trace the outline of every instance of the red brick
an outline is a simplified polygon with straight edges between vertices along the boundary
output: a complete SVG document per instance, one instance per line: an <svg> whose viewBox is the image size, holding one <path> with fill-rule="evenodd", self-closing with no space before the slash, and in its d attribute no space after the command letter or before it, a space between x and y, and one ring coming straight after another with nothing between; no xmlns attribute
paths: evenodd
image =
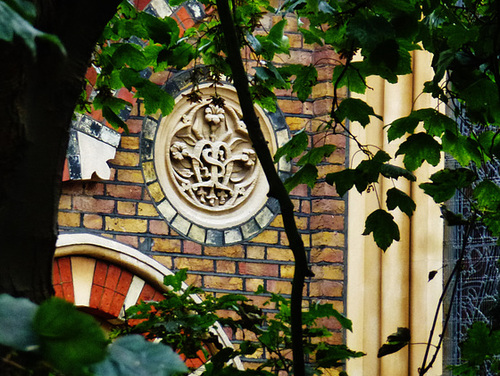
<svg viewBox="0 0 500 376"><path fill-rule="evenodd" d="M342 263L344 258L344 252L341 250L332 248L328 248L315 248L310 251L311 257L311 263L318 263L322 262L335 263Z"/></svg>
<svg viewBox="0 0 500 376"><path fill-rule="evenodd" d="M168 226L164 221L158 220L150 220L149 223L149 232L153 234L162 235L168 235L169 231L169 227Z"/></svg>
<svg viewBox="0 0 500 376"><path fill-rule="evenodd" d="M69 302L74 303L74 287L72 282L68 283L64 283L62 284L63 296L65 300Z"/></svg>
<svg viewBox="0 0 500 376"><path fill-rule="evenodd" d="M184 241L183 244L183 253L190 254L201 255L202 253L202 247L200 244L190 241Z"/></svg>
<svg viewBox="0 0 500 376"><path fill-rule="evenodd" d="M331 144L336 146L339 148L345 148L346 144L346 138L343 134L323 133L319 133L314 135L313 136L313 143L314 145L318 145Z"/></svg>
<svg viewBox="0 0 500 376"><path fill-rule="evenodd" d="M156 291L155 290L151 285L147 284L143 286L143 288L139 297L138 301L148 301L152 300L154 296Z"/></svg>
<svg viewBox="0 0 500 376"><path fill-rule="evenodd" d="M62 192L69 195L76 195L83 194L84 190L81 181L67 181L63 183L62 188Z"/></svg>
<svg viewBox="0 0 500 376"><path fill-rule="evenodd" d="M99 305L99 309L104 312L109 313L109 308L110 310L111 303L115 294L114 288L112 291L112 289L104 288L104 291Z"/></svg>
<svg viewBox="0 0 500 376"><path fill-rule="evenodd" d="M125 296L117 293L115 293L112 300L108 313L116 317L120 315L121 310L122 310L125 299Z"/></svg>
<svg viewBox="0 0 500 376"><path fill-rule="evenodd" d="M116 289L121 272L121 268L118 267L114 265L109 265L108 271L106 276L105 287L108 288L115 290Z"/></svg>
<svg viewBox="0 0 500 376"><path fill-rule="evenodd" d="M333 281L322 280L320 281L312 281L310 285L310 296L315 297L341 297L343 290L343 284L339 282Z"/></svg>
<svg viewBox="0 0 500 376"><path fill-rule="evenodd" d="M98 229L98 230L102 229L103 221L102 217L100 215L88 214L84 214L83 219L83 226L86 228L94 229Z"/></svg>
<svg viewBox="0 0 500 376"><path fill-rule="evenodd" d="M315 65L330 65L337 64L340 60L338 55L334 50L327 48L316 48L312 55L313 63Z"/></svg>
<svg viewBox="0 0 500 376"><path fill-rule="evenodd" d="M61 281L63 283L68 282L72 282L72 274L70 258L68 257L63 257L58 259L59 269Z"/></svg>
<svg viewBox="0 0 500 376"><path fill-rule="evenodd" d="M58 266L57 258L53 263L53 272L52 270L53 276L52 281L53 285L58 285L61 281L59 269L59 264Z"/></svg>
<svg viewBox="0 0 500 376"><path fill-rule="evenodd" d="M135 0L134 2L136 6L137 9L142 11L150 2L152 0Z"/></svg>
<svg viewBox="0 0 500 376"><path fill-rule="evenodd" d="M64 299L64 296L62 286L58 284L53 286L54 290L54 295L59 298Z"/></svg>
<svg viewBox="0 0 500 376"><path fill-rule="evenodd" d="M165 297L162 292L156 291L152 299L152 300L156 301L160 301L165 300Z"/></svg>
<svg viewBox="0 0 500 376"><path fill-rule="evenodd" d="M85 212L102 213L112 213L114 209L115 204L114 200L110 200L96 199L92 197L86 196L75 196L73 200L73 205L74 209Z"/></svg>
<svg viewBox="0 0 500 376"><path fill-rule="evenodd" d="M306 184L301 184L296 187L290 192L290 196L294 196L307 197L308 195L308 188Z"/></svg>
<svg viewBox="0 0 500 376"><path fill-rule="evenodd" d="M310 216L310 228L313 230L320 229L343 230L344 226L344 217L340 215L334 215L326 214L324 215Z"/></svg>
<svg viewBox="0 0 500 376"><path fill-rule="evenodd" d="M93 196L94 195L103 195L104 193L104 184L90 181L83 184L84 194Z"/></svg>
<svg viewBox="0 0 500 376"><path fill-rule="evenodd" d="M278 104L281 110L286 114L286 113L297 114L301 114L303 110L303 103L298 100L278 100Z"/></svg>
<svg viewBox="0 0 500 376"><path fill-rule="evenodd" d="M340 214L344 214L345 210L345 202L341 200L327 199L312 200L312 211L315 213L325 213Z"/></svg>
<svg viewBox="0 0 500 376"><path fill-rule="evenodd" d="M334 197L338 197L338 194L334 186L329 184L325 182L321 182L321 183L316 184L314 188L310 191L312 196L327 197L327 196Z"/></svg>
<svg viewBox="0 0 500 376"><path fill-rule="evenodd" d="M184 28L187 29L195 25L195 23L192 18L187 11L183 5L182 7L180 7L176 13L176 14L179 19L183 24Z"/></svg>
<svg viewBox="0 0 500 376"><path fill-rule="evenodd" d="M89 307L94 308L99 308L100 303L101 299L104 289L103 287L93 284L91 291L91 295L89 305Z"/></svg>
<svg viewBox="0 0 500 376"><path fill-rule="evenodd" d="M126 121L129 131L130 134L134 134L139 133L142 129L142 127L143 121L138 119L130 119Z"/></svg>
<svg viewBox="0 0 500 376"><path fill-rule="evenodd" d="M108 196L120 198L136 199L140 199L142 195L142 187L138 186L130 185L107 185L106 192Z"/></svg>
<svg viewBox="0 0 500 376"><path fill-rule="evenodd" d="M96 264L94 273L93 284L97 285L98 286L104 286L105 284L106 276L108 268L108 264L105 263L101 261L97 261Z"/></svg>
<svg viewBox="0 0 500 376"><path fill-rule="evenodd" d="M266 276L277 277L279 273L279 266L274 264L251 263L245 262L240 262L238 265L239 269L239 273L245 275Z"/></svg>
<svg viewBox="0 0 500 376"><path fill-rule="evenodd" d="M117 292L123 295L127 295L128 291L130 287L133 276L128 271L122 270L116 289Z"/></svg>
<svg viewBox="0 0 500 376"><path fill-rule="evenodd" d="M137 248L139 243L138 238L137 236L120 235L116 235L116 240L124 244L127 244L135 248Z"/></svg>

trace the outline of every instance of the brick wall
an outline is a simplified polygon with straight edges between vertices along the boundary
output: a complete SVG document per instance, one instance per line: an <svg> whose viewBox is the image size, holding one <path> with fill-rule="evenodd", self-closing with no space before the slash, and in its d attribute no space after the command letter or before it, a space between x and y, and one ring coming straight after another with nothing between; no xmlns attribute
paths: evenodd
<svg viewBox="0 0 500 376"><path fill-rule="evenodd" d="M253 298L252 294L260 284L269 291L290 294L293 271L292 253L288 248L281 215L277 216L267 228L249 241L227 247L213 247L202 245L186 239L171 229L157 211L146 187L140 160L140 136L143 120L138 101L127 121L130 134L123 134L114 160L109 162L113 172L109 181L69 181L64 183L59 212L59 227L61 232L84 232L110 238L131 246L158 261L173 271L182 268L189 268L189 282L217 295L235 292L250 296L259 304L264 297ZM305 289L306 298L320 299L323 303L332 303L338 310L343 311L344 287L345 217L345 201L337 195L334 188L322 182L313 189L300 185L291 194L296 210L296 220L306 246L309 250L309 259L316 276L307 282ZM330 51L311 45L304 44L301 36L297 31L297 20L288 17L289 23L286 30L292 48L290 55L279 56L276 61L295 63L312 63L318 68L320 82L314 89L311 98L305 103L300 102L290 91L277 91L279 106L292 133L304 128L313 135L313 143L320 145L324 142L336 144L338 148L319 168L321 174L339 170L345 162L345 140L342 136L314 132L328 116L331 107L332 89L328 82L331 78L333 66L339 58ZM324 322L335 333L331 341L339 342L343 339L340 327L334 320L328 320ZM267 30L281 18L268 16L264 25ZM184 17L183 24L189 24ZM166 79L168 74L160 76Z"/></svg>

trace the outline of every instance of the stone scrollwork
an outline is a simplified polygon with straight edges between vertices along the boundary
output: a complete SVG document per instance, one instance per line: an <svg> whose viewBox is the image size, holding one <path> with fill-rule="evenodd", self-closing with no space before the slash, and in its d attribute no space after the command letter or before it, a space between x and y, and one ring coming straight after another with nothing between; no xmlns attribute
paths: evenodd
<svg viewBox="0 0 500 376"><path fill-rule="evenodd" d="M220 211L230 209L244 202L254 188L259 175L256 153L252 148L245 124L241 120L235 109L227 106L223 108L205 101L193 108L181 118L181 124L173 136L166 155L168 168L179 191L189 202L199 208Z"/></svg>
<svg viewBox="0 0 500 376"><path fill-rule="evenodd" d="M189 88L185 84L189 78L189 71L177 75L165 89L174 96L176 103L172 113L167 116L157 118L145 117L141 137L141 164L147 191L161 216L175 232L199 243L211 246L224 246L248 240L257 235L270 224L279 211L277 201L267 196L269 187L250 139L246 126L242 120L241 110L235 90L227 83L216 88L208 83L199 85L201 102L192 103L187 95L183 95ZM289 133L283 114L279 111L271 114L256 106L256 111L263 134L273 155L278 147L289 139ZM289 176L290 164L283 159L276 166L281 176ZM214 101L214 96L221 100Z"/></svg>

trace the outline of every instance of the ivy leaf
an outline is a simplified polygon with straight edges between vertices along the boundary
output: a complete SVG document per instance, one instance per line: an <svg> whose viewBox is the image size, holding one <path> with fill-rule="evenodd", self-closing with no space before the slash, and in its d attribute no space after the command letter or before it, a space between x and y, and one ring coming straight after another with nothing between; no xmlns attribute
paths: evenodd
<svg viewBox="0 0 500 376"><path fill-rule="evenodd" d="M306 164L317 165L326 157L330 156L335 150L337 146L328 144L329 145L324 145L310 149L307 153L302 156L297 163L298 166L302 166Z"/></svg>
<svg viewBox="0 0 500 376"><path fill-rule="evenodd" d="M94 318L78 310L70 303L58 298L52 298L42 303L36 313L33 322L33 329L39 337L40 345L40 351L43 357L47 360L56 368L64 373L75 375L83 373L85 368L89 365L103 360L105 356L107 341L101 328Z"/></svg>
<svg viewBox="0 0 500 376"><path fill-rule="evenodd" d="M473 194L477 202L478 206L481 210L488 211L496 212L500 206L500 187L491 180L484 180L477 185L474 189Z"/></svg>
<svg viewBox="0 0 500 376"><path fill-rule="evenodd" d="M342 121L346 118L351 121L355 121L360 123L364 127L369 124L370 120L369 116L374 116L381 120L383 120L381 116L375 114L373 108L360 99L354 98L345 98L340 104L336 112L335 110L338 121Z"/></svg>
<svg viewBox="0 0 500 376"><path fill-rule="evenodd" d="M0 344L11 347L17 350L24 351L34 350L38 348L38 339L32 327L33 319L38 308L37 305L25 298L15 298L6 294L0 294Z"/></svg>
<svg viewBox="0 0 500 376"><path fill-rule="evenodd" d="M318 173L317 167L308 163L303 166L289 178L285 180L284 185L288 192L289 192L297 186L301 184L307 184L311 188L313 188L315 184L317 179Z"/></svg>
<svg viewBox="0 0 500 376"><path fill-rule="evenodd" d="M187 367L177 354L169 347L163 344L150 342L145 339L140 335L128 335L115 340L109 347L109 355L104 361L93 366L92 370L94 374L104 376L127 376L131 375L142 376L172 376L179 373L188 373Z"/></svg>
<svg viewBox="0 0 500 376"><path fill-rule="evenodd" d="M386 343L382 345L378 352L377 357L380 358L387 355L394 353L405 347L409 343L411 338L410 331L408 328L398 327L397 332L392 334L387 337Z"/></svg>
<svg viewBox="0 0 500 376"><path fill-rule="evenodd" d="M386 203L389 210L393 210L397 207L409 217L411 217L413 213L416 208L415 202L404 192L396 188L392 188L387 191L387 199Z"/></svg>
<svg viewBox="0 0 500 376"><path fill-rule="evenodd" d="M286 159L288 161L302 154L306 149L308 145L308 137L304 130L301 130L294 135L290 140L278 149L274 157L274 162L277 163L284 155Z"/></svg>
<svg viewBox="0 0 500 376"><path fill-rule="evenodd" d="M410 181L416 181L416 179L415 175L411 172L401 167L385 163L380 168L380 172L384 177L389 178L396 179L396 181L399 177L403 177Z"/></svg>
<svg viewBox="0 0 500 376"><path fill-rule="evenodd" d="M385 252L394 240L399 241L400 239L400 234L398 226L394 221L394 217L389 213L382 209L378 209L369 215L365 223L365 229L362 235L368 235L372 232L376 244Z"/></svg>
<svg viewBox="0 0 500 376"><path fill-rule="evenodd" d="M420 188L422 188L427 195L431 196L436 203L440 203L446 201L454 196L456 190L470 186L473 182L477 180L477 175L471 170L464 168L458 169L444 169L433 174L430 178L433 183L424 183L420 184Z"/></svg>
<svg viewBox="0 0 500 376"><path fill-rule="evenodd" d="M436 166L439 162L441 158L440 154L441 146L433 137L425 133L421 132L410 136L406 141L401 144L396 154L396 156L405 154L403 161L407 170L413 171L422 165L423 161L426 161L433 166Z"/></svg>

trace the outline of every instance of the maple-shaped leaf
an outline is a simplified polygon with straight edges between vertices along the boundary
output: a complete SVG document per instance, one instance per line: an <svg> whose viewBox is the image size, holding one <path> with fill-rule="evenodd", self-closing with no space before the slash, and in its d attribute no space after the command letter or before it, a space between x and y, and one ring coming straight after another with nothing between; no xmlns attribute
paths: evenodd
<svg viewBox="0 0 500 376"><path fill-rule="evenodd" d="M359 99L355 98L347 98L342 101L336 111L336 115L339 121L342 121L346 118L352 121L358 122L364 127L369 124L370 120L370 116L374 116L381 120L381 116L375 114L373 108L363 101Z"/></svg>
<svg viewBox="0 0 500 376"><path fill-rule="evenodd" d="M415 202L404 192L396 188L392 188L387 191L387 201L386 201L388 209L391 210L395 209L397 207L409 217L411 217L413 213L416 208Z"/></svg>
<svg viewBox="0 0 500 376"><path fill-rule="evenodd" d="M455 193L456 189L464 188L469 186L477 179L477 175L471 170L464 168L458 169L444 169L433 174L430 178L433 183L424 183L420 184L420 188L422 188L427 195L431 196L436 203L440 203L449 200Z"/></svg>
<svg viewBox="0 0 500 376"><path fill-rule="evenodd" d="M409 329L404 327L398 327L397 332L392 334L388 336L385 344L379 349L377 357L380 358L387 355L394 353L405 347L410 341L411 337Z"/></svg>
<svg viewBox="0 0 500 376"><path fill-rule="evenodd" d="M368 235L373 232L373 237L377 245L385 252L394 240L399 241L400 239L400 234L398 226L394 221L394 217L389 213L382 209L378 209L369 215L365 223L365 229L362 235Z"/></svg>
<svg viewBox="0 0 500 376"><path fill-rule="evenodd" d="M441 145L431 136L422 132L410 136L406 141L401 144L395 156L404 155L404 161L405 166L408 170L413 171L420 167L424 161L426 161L433 166L436 166L440 160Z"/></svg>

